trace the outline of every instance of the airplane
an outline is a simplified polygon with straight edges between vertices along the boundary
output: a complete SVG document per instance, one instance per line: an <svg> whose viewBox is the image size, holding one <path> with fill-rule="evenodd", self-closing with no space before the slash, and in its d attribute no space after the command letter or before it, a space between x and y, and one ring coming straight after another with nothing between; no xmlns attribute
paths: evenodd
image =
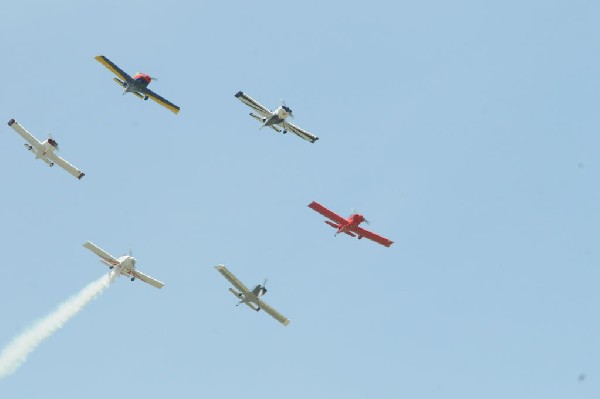
<svg viewBox="0 0 600 399"><path fill-rule="evenodd" d="M251 291L244 285L223 265L218 265L214 268L221 273L227 280L236 287L238 291L232 288L228 290L240 300L236 306L243 303L252 309L258 312L262 309L268 314L285 326L286 326L291 322L287 318L276 311L260 298L268 291L265 287L266 281L261 285L259 284Z"/></svg>
<svg viewBox="0 0 600 399"><path fill-rule="evenodd" d="M88 241L82 245L100 257L100 261L109 267L111 270L115 268L118 273L130 277L131 282L137 278L159 289L163 287L164 283L144 274L136 269L135 264L136 264L136 260L131 254L122 256L117 259L92 243Z"/></svg>
<svg viewBox="0 0 600 399"><path fill-rule="evenodd" d="M78 179L81 179L85 174L74 166L69 163L55 153L58 149L58 143L51 137L42 142L38 140L25 129L14 119L10 119L7 124L28 142L25 145L26 149L34 153L36 158L43 160L50 168L56 164L74 176Z"/></svg>
<svg viewBox="0 0 600 399"><path fill-rule="evenodd" d="M261 115L257 115L251 112L249 115L261 122L263 127L269 127L279 133L280 132L287 133L288 130L302 138L312 143L319 139L318 137L286 121L287 116L293 117L292 110L284 104L280 106L273 111L270 111L253 99L241 91L239 91L234 96Z"/></svg>
<svg viewBox="0 0 600 399"><path fill-rule="evenodd" d="M349 218L345 219L316 202L314 201L307 206L333 221L326 220L325 223L337 229L335 234L344 233L354 237L358 236L358 239L367 238L384 246L389 247L393 244L393 242L372 232L359 227L359 224L363 222L369 224L369 222L365 219L363 215L354 213Z"/></svg>
<svg viewBox="0 0 600 399"><path fill-rule="evenodd" d="M123 95L130 92L139 98L145 100L151 99L170 110L176 114L180 111L180 108L147 88L151 81L157 79L143 73L137 73L132 77L127 74L116 65L103 55L99 55L94 58L119 77L112 79L125 89Z"/></svg>

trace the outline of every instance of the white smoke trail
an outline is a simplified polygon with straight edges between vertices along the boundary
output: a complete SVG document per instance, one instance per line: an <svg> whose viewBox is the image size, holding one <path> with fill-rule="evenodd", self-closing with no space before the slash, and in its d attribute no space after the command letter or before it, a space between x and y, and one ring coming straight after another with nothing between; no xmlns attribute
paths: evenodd
<svg viewBox="0 0 600 399"><path fill-rule="evenodd" d="M103 292L114 280L119 274L112 270L109 275L105 275L85 287L78 293L59 305L57 309L47 316L37 322L27 330L16 337L4 348L0 354L0 380L16 371L26 360L29 354L33 352L38 345L60 328L69 320L85 307L84 306Z"/></svg>

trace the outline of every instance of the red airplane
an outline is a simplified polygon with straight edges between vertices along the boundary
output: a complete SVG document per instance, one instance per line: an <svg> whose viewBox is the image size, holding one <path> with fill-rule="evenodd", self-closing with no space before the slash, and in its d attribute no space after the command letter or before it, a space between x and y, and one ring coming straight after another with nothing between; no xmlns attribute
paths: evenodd
<svg viewBox="0 0 600 399"><path fill-rule="evenodd" d="M353 214L347 219L345 219L316 202L314 201L307 206L333 221L326 220L325 223L337 229L336 235L340 233L344 233L354 237L358 236L358 239L365 237L384 246L389 247L393 244L393 242L372 232L359 227L359 224L363 222L369 224L362 214Z"/></svg>

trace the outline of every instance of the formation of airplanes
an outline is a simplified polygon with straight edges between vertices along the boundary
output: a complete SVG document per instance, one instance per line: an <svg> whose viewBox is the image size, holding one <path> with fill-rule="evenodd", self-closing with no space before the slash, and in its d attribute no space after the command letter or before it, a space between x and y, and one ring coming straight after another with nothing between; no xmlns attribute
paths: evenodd
<svg viewBox="0 0 600 399"><path fill-rule="evenodd" d="M303 139L313 143L320 138L289 122L287 118L293 118L293 112L285 103L271 111L240 90L234 96L253 110L249 115L261 123L261 128L268 127L279 133L291 132ZM179 107L150 90L148 86L154 78L147 74L140 73L130 76L102 54L94 58L116 75L114 79L124 90L123 94L130 93L143 100L151 99L176 114L180 111ZM86 174L56 154L58 143L51 137L43 141L38 140L14 119L10 119L8 125L26 141L25 147L34 154L36 159L40 159L51 167L56 164L79 180ZM250 290L242 283L223 265L218 265L214 268L235 287L228 290L239 299L238 305L243 304L256 311L262 310L285 326L291 321L269 305L261 298L267 293L266 281ZM324 222L336 229L335 235L342 233L360 239L364 237L387 247L393 245L392 241L360 227L360 223L369 223L362 214L353 213L346 219L330 210L314 201L307 206L329 219ZM131 254L115 257L89 241L82 245L98 256L101 262L118 275L125 275L133 281L138 279L159 289L165 284L143 273L136 268L136 260Z"/></svg>

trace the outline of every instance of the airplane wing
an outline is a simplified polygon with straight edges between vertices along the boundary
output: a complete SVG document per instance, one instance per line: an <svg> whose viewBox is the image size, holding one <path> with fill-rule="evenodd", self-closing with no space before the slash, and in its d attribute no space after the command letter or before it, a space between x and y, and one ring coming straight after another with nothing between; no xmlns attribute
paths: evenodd
<svg viewBox="0 0 600 399"><path fill-rule="evenodd" d="M313 201L312 203L307 206L314 210L326 217L330 219L339 224L345 222L345 219L342 217L329 210L323 206Z"/></svg>
<svg viewBox="0 0 600 399"><path fill-rule="evenodd" d="M39 141L25 129L17 122L13 119L12 119L8 122L8 126L12 127L17 133L21 136L31 145L37 150L39 150L42 146L41 142Z"/></svg>
<svg viewBox="0 0 600 399"><path fill-rule="evenodd" d="M273 114L265 107L250 97L245 94L241 91L240 91L235 94L236 99L237 98L245 104L253 109L265 117L269 117Z"/></svg>
<svg viewBox="0 0 600 399"><path fill-rule="evenodd" d="M284 129L289 131L308 141L312 143L319 139L319 138L304 130L288 122L283 122Z"/></svg>
<svg viewBox="0 0 600 399"><path fill-rule="evenodd" d="M133 276L151 285L159 289L163 287L164 285L165 284L161 282L152 278L152 277L148 276L137 270L133 270L132 275L133 273Z"/></svg>
<svg viewBox="0 0 600 399"><path fill-rule="evenodd" d="M101 258L108 264L115 266L118 266L119 264L118 260L91 242L87 241L89 242L84 243L83 246L91 251Z"/></svg>
<svg viewBox="0 0 600 399"><path fill-rule="evenodd" d="M48 158L54 163L58 165L77 178L80 179L85 175L84 173L59 156L52 152Z"/></svg>
<svg viewBox="0 0 600 399"><path fill-rule="evenodd" d="M116 65L107 58L101 55L95 57L95 59L105 66L108 69L123 80L124 81L128 82L132 80L132 78L126 73L122 70Z"/></svg>
<svg viewBox="0 0 600 399"><path fill-rule="evenodd" d="M221 265L218 265L214 267L232 284L246 296L250 294L250 290L235 277L225 266Z"/></svg>
<svg viewBox="0 0 600 399"><path fill-rule="evenodd" d="M162 97L150 90L144 87L143 92L150 98L159 104L172 111L173 113L177 114L180 110L180 108Z"/></svg>
<svg viewBox="0 0 600 399"><path fill-rule="evenodd" d="M284 316L271 307L265 302L259 299L258 303L261 309L281 323L285 326L287 326L288 325L290 321Z"/></svg>
<svg viewBox="0 0 600 399"><path fill-rule="evenodd" d="M390 247L393 243L393 241L378 235L370 231L369 231L357 226L356 228L352 229L352 231L359 235L359 239L362 236L387 247Z"/></svg>

